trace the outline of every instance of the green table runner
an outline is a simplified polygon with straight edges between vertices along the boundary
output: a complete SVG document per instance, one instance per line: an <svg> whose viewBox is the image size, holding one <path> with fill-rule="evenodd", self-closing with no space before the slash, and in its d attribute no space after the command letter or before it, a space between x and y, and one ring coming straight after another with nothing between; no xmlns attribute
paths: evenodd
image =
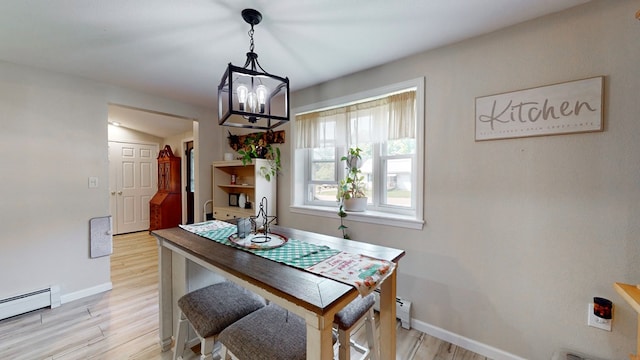
<svg viewBox="0 0 640 360"><path fill-rule="evenodd" d="M341 251L324 246L309 243L295 239L290 239L283 245L279 247L270 249L250 249L236 245L227 238L236 233L237 229L235 225L213 224L208 222L191 225L179 225L184 229L211 240L246 251L271 260L304 269L317 264L326 259L338 254Z"/></svg>

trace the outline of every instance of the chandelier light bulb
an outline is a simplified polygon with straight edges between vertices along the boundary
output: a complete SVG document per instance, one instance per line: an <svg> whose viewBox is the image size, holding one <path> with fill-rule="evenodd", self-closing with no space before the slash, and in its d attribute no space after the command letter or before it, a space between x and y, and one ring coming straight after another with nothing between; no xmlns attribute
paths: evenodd
<svg viewBox="0 0 640 360"><path fill-rule="evenodd" d="M256 111L257 105L257 97L255 93L254 92L250 92L248 95L247 102L249 107L249 111L253 113L257 112Z"/></svg>
<svg viewBox="0 0 640 360"><path fill-rule="evenodd" d="M248 95L248 89L246 86L241 84L236 88L238 99L239 105L239 109L242 111L246 110L245 109L245 105L247 101Z"/></svg>
<svg viewBox="0 0 640 360"><path fill-rule="evenodd" d="M267 98L268 91L267 87L261 84L256 87L256 92L257 100L259 107L259 112L264 114L265 110L265 106Z"/></svg>

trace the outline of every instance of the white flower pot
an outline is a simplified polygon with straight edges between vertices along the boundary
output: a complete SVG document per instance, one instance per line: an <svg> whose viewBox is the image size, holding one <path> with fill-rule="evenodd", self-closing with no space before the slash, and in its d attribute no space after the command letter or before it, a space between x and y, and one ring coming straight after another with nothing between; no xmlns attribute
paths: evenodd
<svg viewBox="0 0 640 360"><path fill-rule="evenodd" d="M348 158L346 161L348 167L352 169L353 168L360 168L362 164L362 160L354 156L348 156Z"/></svg>
<svg viewBox="0 0 640 360"><path fill-rule="evenodd" d="M358 212L362 212L366 210L367 203L368 197L363 197L365 198L356 198L344 199L343 201L344 209L345 211Z"/></svg>

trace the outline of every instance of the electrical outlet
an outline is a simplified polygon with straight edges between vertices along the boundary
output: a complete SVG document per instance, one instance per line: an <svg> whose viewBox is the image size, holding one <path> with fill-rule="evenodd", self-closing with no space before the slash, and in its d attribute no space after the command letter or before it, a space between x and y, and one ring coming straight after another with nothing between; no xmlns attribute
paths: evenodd
<svg viewBox="0 0 640 360"><path fill-rule="evenodd" d="M611 327L612 319L603 319L596 316L593 309L594 305L593 303L589 303L588 308L588 319L587 323L589 327L590 326L601 329L607 331L611 331Z"/></svg>

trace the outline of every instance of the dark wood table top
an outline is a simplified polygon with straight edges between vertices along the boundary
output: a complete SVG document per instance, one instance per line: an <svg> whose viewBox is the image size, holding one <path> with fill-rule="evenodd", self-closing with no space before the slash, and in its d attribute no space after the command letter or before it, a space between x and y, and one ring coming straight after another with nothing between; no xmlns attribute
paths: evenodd
<svg viewBox="0 0 640 360"><path fill-rule="evenodd" d="M200 236L177 227L173 228L152 231L154 235L187 253L237 277L318 314L324 314L329 311L346 297L353 296L357 291L353 286L317 275L300 269L282 264L253 254ZM325 245L338 250L365 255L384 260L396 262L406 253L402 250L375 245L299 230L291 229L279 226L272 226L270 231L292 238L321 245Z"/></svg>

